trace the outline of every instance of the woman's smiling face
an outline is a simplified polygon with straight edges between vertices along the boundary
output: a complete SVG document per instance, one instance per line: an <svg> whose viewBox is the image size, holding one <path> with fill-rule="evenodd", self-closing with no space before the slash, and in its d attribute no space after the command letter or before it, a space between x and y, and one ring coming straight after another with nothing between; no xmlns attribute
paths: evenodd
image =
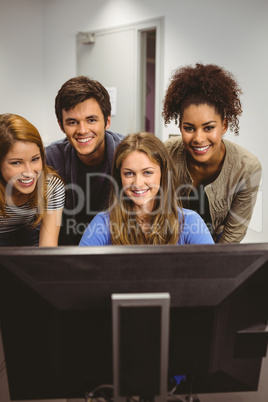
<svg viewBox="0 0 268 402"><path fill-rule="evenodd" d="M12 186L11 187L13 194L22 194L27 195L34 191L39 176L43 168L39 147L35 143L28 141L16 141L4 158L1 164L1 173L5 182Z"/></svg>
<svg viewBox="0 0 268 402"><path fill-rule="evenodd" d="M132 151L123 161L120 170L122 185L125 193L134 203L138 212L140 210L150 214L154 207L155 198L159 191L161 179L161 173L160 166L148 157L146 153L138 151Z"/></svg>
<svg viewBox="0 0 268 402"><path fill-rule="evenodd" d="M206 104L196 105L192 104L184 110L180 120L180 128L184 145L193 162L200 163L218 163L224 154L224 146L222 142L222 136L227 130L228 126L225 119L222 121L221 116L216 112L214 107Z"/></svg>

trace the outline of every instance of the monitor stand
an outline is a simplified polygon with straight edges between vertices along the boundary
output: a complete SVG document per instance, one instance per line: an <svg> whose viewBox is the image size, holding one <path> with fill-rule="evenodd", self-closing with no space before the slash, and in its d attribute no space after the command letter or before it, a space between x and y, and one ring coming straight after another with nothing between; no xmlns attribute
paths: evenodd
<svg viewBox="0 0 268 402"><path fill-rule="evenodd" d="M169 293L136 293L134 294L112 294L112 319L113 341L113 363L114 385L102 385L90 393L86 393L85 398L85 402L91 401L94 396L94 392L100 389L112 395L114 402L126 402L130 400L140 402L183 402L200 402L198 397L190 393L186 395L175 394L176 386L169 394L167 390L168 366L169 332L170 297ZM147 373L157 373L149 387L150 390L154 396L147 398L142 395L142 390L147 387L148 378L134 375L139 373L135 364L136 354L138 363L141 367L145 365ZM159 336L159 344L156 343L148 352L142 348L148 341L148 337L144 339L144 344L141 338L147 331L152 331L150 334L151 338ZM159 388L154 395L153 391L155 383L159 384ZM150 321L152 313L156 313L153 325ZM152 357L155 353L159 357L157 364ZM133 389L133 384L136 392L129 394L127 388ZM153 365L159 370L155 371ZM124 375L127 370L127 376ZM136 353L133 355L132 350Z"/></svg>
<svg viewBox="0 0 268 402"><path fill-rule="evenodd" d="M137 293L133 294L112 294L112 315L113 337L113 362L114 384L114 402L125 402L134 396L140 397L139 401L145 400L155 402L167 402L168 398L167 388L168 366L169 326L170 302L170 297L169 293Z"/></svg>

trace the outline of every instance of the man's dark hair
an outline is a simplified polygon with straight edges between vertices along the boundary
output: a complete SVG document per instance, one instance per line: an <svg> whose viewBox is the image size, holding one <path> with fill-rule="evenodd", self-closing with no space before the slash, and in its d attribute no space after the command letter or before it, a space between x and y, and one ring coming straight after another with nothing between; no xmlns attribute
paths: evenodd
<svg viewBox="0 0 268 402"><path fill-rule="evenodd" d="M85 76L79 76L70 79L64 83L58 92L55 101L55 110L56 116L62 128L63 126L62 111L63 109L67 111L73 108L80 103L81 103L88 99L93 98L98 102L99 106L102 111L104 117L105 125L107 124L108 118L111 114L111 106L109 94L102 84Z"/></svg>

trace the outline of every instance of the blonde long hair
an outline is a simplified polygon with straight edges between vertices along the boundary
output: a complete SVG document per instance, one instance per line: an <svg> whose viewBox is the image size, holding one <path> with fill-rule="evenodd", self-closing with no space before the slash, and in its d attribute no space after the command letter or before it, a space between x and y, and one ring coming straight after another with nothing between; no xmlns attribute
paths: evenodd
<svg viewBox="0 0 268 402"><path fill-rule="evenodd" d="M178 219L178 202L176 194L177 186L175 168L164 144L154 134L146 132L141 132L134 134L130 134L123 139L116 149L114 156L112 174L114 182L111 193L110 200L110 227L112 244L117 245L148 244L177 244L183 223L183 216L181 210L181 220ZM150 221L150 229L144 233L137 221L134 209L134 204L124 193L122 186L121 175L120 171L123 160L133 151L138 151L144 153L155 163L160 166L161 172L160 189L155 201L154 209L149 217Z"/></svg>
<svg viewBox="0 0 268 402"><path fill-rule="evenodd" d="M50 174L56 175L54 171L46 165L45 158L45 153L43 143L40 135L37 129L27 120L19 115L6 113L0 115L0 167L4 158L16 141L22 141L35 143L39 148L42 161L42 172L39 178L36 186L33 192L29 196L28 202L31 208L36 210L36 219L33 224L33 227L36 227L44 217L47 206L47 195L46 197L47 182L46 178ZM0 214L5 217L7 217L5 206L6 184L0 169Z"/></svg>

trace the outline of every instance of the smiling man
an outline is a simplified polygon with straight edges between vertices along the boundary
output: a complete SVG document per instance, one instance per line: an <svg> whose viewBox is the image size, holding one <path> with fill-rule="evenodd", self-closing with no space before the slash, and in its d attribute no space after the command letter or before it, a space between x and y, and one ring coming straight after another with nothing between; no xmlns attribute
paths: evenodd
<svg viewBox="0 0 268 402"><path fill-rule="evenodd" d="M85 76L77 76L64 83L58 93L55 100L55 111L60 128L66 135L65 139L54 142L46 148L47 164L55 168L65 182L66 190L66 199L62 222L62 226L59 239L59 245L77 245L84 231L90 222L97 213L107 208L110 190L112 183L110 177L114 152L123 135L118 134L108 130L111 123L111 105L108 92L100 83Z"/></svg>

